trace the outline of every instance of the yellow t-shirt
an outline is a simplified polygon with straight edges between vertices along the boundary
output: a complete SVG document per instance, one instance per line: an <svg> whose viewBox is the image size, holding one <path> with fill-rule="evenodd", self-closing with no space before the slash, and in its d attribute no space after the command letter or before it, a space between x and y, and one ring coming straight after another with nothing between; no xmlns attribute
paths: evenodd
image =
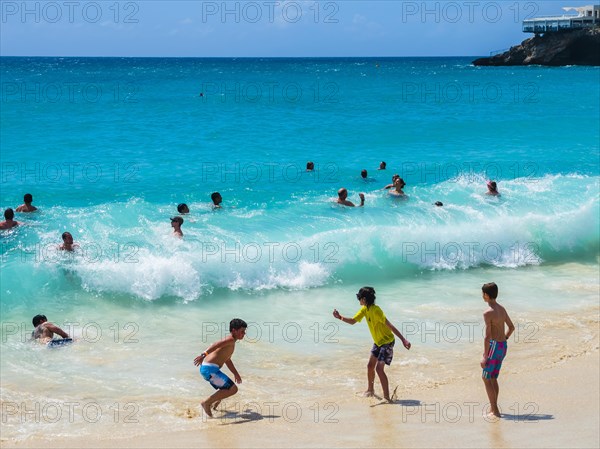
<svg viewBox="0 0 600 449"><path fill-rule="evenodd" d="M366 317L369 329L374 341L377 346L381 346L385 344L389 344L395 340L393 333L386 324L386 318L381 308L374 304L369 307L363 305L353 318L358 322L362 321L363 317Z"/></svg>

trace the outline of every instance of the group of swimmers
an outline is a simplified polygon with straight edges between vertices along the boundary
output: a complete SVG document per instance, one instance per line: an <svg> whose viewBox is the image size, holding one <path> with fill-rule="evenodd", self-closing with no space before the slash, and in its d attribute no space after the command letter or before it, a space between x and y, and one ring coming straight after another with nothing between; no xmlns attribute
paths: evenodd
<svg viewBox="0 0 600 449"><path fill-rule="evenodd" d="M173 229L173 234L179 238L183 238L183 232L181 228L184 222L182 215L187 215L190 211L188 205L183 202L177 206L178 215L170 218L171 226ZM397 174L392 175L392 183L385 186L383 190L389 190L389 194L394 197L404 199L408 198L403 189L407 183ZM365 205L365 197L364 193L359 193L360 203L357 205L348 200L348 190L343 187L337 191L338 196L336 203L344 206L353 207L361 207ZM0 222L0 230L4 230L13 228L22 224L14 219L14 212L12 208L9 208L4 211L4 221ZM16 212L25 213L35 212L38 209L32 205L33 199L32 195L28 193L24 195L24 203L16 208ZM62 235L63 244L58 247L62 250L71 251L78 246L73 243L73 236L68 232L64 232ZM223 198L219 192L213 192L211 195L212 205L213 209L221 209ZM487 182L487 195L496 196L501 196L498 191L496 182L491 180ZM310 161L306 165L306 171L310 172L314 170L314 162ZM368 179L368 173L366 169L362 169L361 176L364 180ZM385 161L381 161L378 170L386 170L387 165ZM434 205L439 207L443 206L442 201L435 201Z"/></svg>
<svg viewBox="0 0 600 449"><path fill-rule="evenodd" d="M398 198L408 199L408 198L403 189L406 185L406 182L397 174L392 175L392 182L383 188L385 190L389 190L389 195ZM337 203L345 206L354 207L357 206L346 198L349 196L346 188L340 188L338 191L338 196ZM497 182L489 180L487 183L487 190L486 195L495 196L501 196L497 189ZM314 171L314 162L308 161L306 168L307 171ZM365 202L364 193L359 193L360 203L358 207L364 206ZM368 180L368 173L366 169L361 170L361 178L364 180ZM385 161L382 161L379 166L378 170L386 170L387 165ZM439 207L443 206L442 201L437 201L432 204Z"/></svg>
<svg viewBox="0 0 600 449"><path fill-rule="evenodd" d="M23 224L14 220L14 212L12 208L9 208L4 211L4 216L5 220L0 223L0 230L10 229L17 226ZM16 208L16 212L25 213L37 211L36 207L32 205L33 199L31 194L28 193L24 195L24 203Z"/></svg>
<svg viewBox="0 0 600 449"><path fill-rule="evenodd" d="M0 222L0 230L5 230L14 228L24 223L14 220L15 210L8 208L4 212L4 221ZM38 209L32 205L33 199L32 194L28 193L24 195L24 203L16 208L16 212L23 213L28 213L37 211ZM59 247L60 250L72 251L79 246L75 242L74 244L72 235L68 232L63 232L62 237L63 242ZM182 238L183 234L181 227L184 221L181 216L175 216L170 218L172 226L174 230L174 235ZM222 208L221 204L223 199L219 192L213 192L211 196L213 210ZM182 203L177 206L178 213L183 215L189 213L189 208L186 203Z"/></svg>
<svg viewBox="0 0 600 449"><path fill-rule="evenodd" d="M363 287L356 295L361 308L352 318L342 316L335 308L333 312L334 317L348 324L355 324L365 318L374 341L367 366L367 375L368 383L365 396L374 396L374 382L376 373L383 389L383 398L389 402L393 402L389 390L389 382L384 370L385 366L391 364L395 340L394 335L398 337L406 349L411 349L411 344L386 317L380 307L375 305L375 290L371 287ZM194 364L200 367L200 373L217 391L201 403L206 414L212 417L212 410L216 410L221 400L234 394L238 391L236 383L241 383L241 377L231 360L235 347L235 342L244 339L247 325L242 319L233 319L230 324L230 335L211 345L201 354L194 359ZM497 380L501 365L507 350L507 341L514 330L514 326L505 309L496 302L498 291L496 284L490 283L482 286L483 298L489 306L484 315L485 326L484 351L480 364L483 369L483 379L491 407L491 414L500 417L500 412L497 404L498 394L498 385ZM32 339L43 342L50 346L60 346L73 342L72 338L61 328L48 321L45 315L36 315L32 321L34 328ZM392 177L392 183L384 187L394 196L405 196L402 189L406 184L400 176L396 174ZM19 225L14 219L14 211L9 208L4 213L5 221L0 223L0 229L9 229ZM27 213L36 211L31 194L26 194L22 205L16 208L17 212ZM77 246L69 232L64 232L62 236L63 243L58 249L72 252ZM178 215L170 218L175 236L182 237L181 227L184 221L182 216ZM354 207L356 205L347 199L348 193L346 187L338 190L337 204ZM223 198L219 192L215 192L211 194L214 209L220 209ZM488 195L500 196L495 181L487 181ZM178 213L184 215L190 212L188 204L182 203L177 206ZM234 376L235 382L220 370L225 363ZM307 171L314 170L314 163L307 162ZM360 206L364 206L365 198L364 194L360 193ZM386 170L386 164L382 161L379 170ZM361 175L365 180L368 172L362 169ZM54 339L54 334L59 335L63 339ZM444 206L438 200L435 206ZM508 332L503 331L508 325Z"/></svg>
<svg viewBox="0 0 600 449"><path fill-rule="evenodd" d="M181 227L184 222L183 218L180 216L170 217L171 225L174 230L173 232L176 237L183 238L183 233ZM222 208L221 202L222 204L223 199L219 192L214 192L211 194L212 206L213 210ZM177 207L178 213L182 215L189 214L190 212L188 205L184 203L180 203Z"/></svg>

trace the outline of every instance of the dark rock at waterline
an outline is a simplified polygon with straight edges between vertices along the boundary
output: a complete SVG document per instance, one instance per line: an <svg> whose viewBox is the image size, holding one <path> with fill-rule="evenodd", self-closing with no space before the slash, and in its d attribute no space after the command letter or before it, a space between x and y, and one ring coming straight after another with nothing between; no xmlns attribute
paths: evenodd
<svg viewBox="0 0 600 449"><path fill-rule="evenodd" d="M573 65L594 66L600 66L600 27L587 29L567 30L547 33L527 39L520 44L501 54L478 59L472 62L476 66L509 66L532 65L557 66Z"/></svg>

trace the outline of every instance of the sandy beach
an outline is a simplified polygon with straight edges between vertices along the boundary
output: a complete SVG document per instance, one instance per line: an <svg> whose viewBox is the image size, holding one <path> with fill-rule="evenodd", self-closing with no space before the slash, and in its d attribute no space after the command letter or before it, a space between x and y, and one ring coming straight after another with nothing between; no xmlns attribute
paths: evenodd
<svg viewBox="0 0 600 449"><path fill-rule="evenodd" d="M323 385L317 383L303 387L314 391L314 395L305 394L300 401L293 391L303 385L293 385L280 397L274 397L264 385L262 394L249 396L243 387L235 399L219 408L214 419L204 418L196 401L177 404L179 419L188 421L196 430L137 434L129 438L116 438L105 430L93 437L9 440L2 438L2 447L34 448L41 447L63 448L130 447L134 448L187 447L223 448L240 447L485 447L493 448L516 447L598 447L600 437L598 308L590 308L570 326L568 313L559 322L552 318L542 323L540 333L543 337L533 345L522 339L511 347L500 377L500 405L503 416L500 420L486 417L487 401L478 368L457 371L443 382L430 382L423 375L421 380L403 384L401 375L411 369L413 376L420 368L397 364L388 371L393 389L397 387L395 404L385 404L373 398L363 398L360 394L364 372L353 364L347 364L349 387L343 391L332 391L327 389L328 375L323 375ZM466 352L476 360L480 345L477 341ZM129 424L134 435L136 424Z"/></svg>
<svg viewBox="0 0 600 449"><path fill-rule="evenodd" d="M480 56L500 55L539 33L538 24L547 23L546 33L600 38L579 28L598 27L600 9L571 0L528 2L280 1L156 2L3 2L0 41L2 104L0 111L0 211L5 219L0 228L0 448L600 448L600 67L568 54L576 44L584 54L591 48L583 37L552 50L560 54L535 65L482 66ZM482 381L482 357L495 378L501 362L498 402L495 382ZM216 387L232 393L210 412ZM216 372L219 365L237 388ZM379 345L379 369L372 379Z"/></svg>

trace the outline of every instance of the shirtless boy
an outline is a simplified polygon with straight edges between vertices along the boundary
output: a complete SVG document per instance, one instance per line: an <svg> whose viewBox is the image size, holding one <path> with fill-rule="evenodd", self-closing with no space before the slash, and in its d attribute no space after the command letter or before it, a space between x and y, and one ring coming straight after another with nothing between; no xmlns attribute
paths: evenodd
<svg viewBox="0 0 600 449"><path fill-rule="evenodd" d="M32 323L35 328L31 335L34 340L40 339L38 340L43 343L47 343L52 341L55 333L59 335L64 339L70 340L69 335L65 332L59 327L52 323L48 321L45 315L37 315L32 319Z"/></svg>
<svg viewBox="0 0 600 449"><path fill-rule="evenodd" d="M21 223L14 220L14 212L12 208L9 208L4 211L4 216L5 220L1 222L0 223L0 229L4 230L5 229L10 229L14 227L19 226Z"/></svg>
<svg viewBox="0 0 600 449"><path fill-rule="evenodd" d="M211 409L215 411L221 401L222 400L237 393L238 389L232 380L220 370L224 363L234 375L235 382L239 384L242 380L231 359L231 357L235 349L235 343L243 339L246 333L247 325L243 320L237 318L230 321L230 335L211 345L200 355L194 359L194 366L200 366L200 373L211 385L217 391L201 403L204 410L209 417L213 417Z"/></svg>
<svg viewBox="0 0 600 449"><path fill-rule="evenodd" d="M482 294L484 301L488 303L489 308L483 314L485 325L484 350L480 364L483 369L482 377L488 397L490 402L491 410L490 414L497 417L501 416L498 406L498 398L499 388L497 380L502 363L507 351L507 341L515 328L505 308L495 301L499 292L496 284L492 282L482 285ZM508 332L505 332L505 324L508 328Z"/></svg>
<svg viewBox="0 0 600 449"><path fill-rule="evenodd" d="M24 204L21 205L16 208L16 212L21 212L19 213L25 212L27 213L37 211L37 208L31 204L33 200L31 194L28 193L24 195Z"/></svg>

